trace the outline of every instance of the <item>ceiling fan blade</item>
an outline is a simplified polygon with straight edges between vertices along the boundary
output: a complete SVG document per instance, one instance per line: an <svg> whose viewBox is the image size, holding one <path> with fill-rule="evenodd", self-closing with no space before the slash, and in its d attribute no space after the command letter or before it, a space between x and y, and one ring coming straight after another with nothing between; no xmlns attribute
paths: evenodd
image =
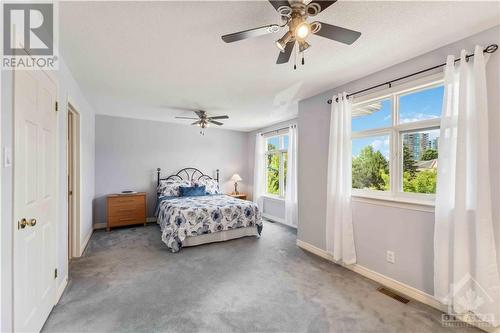
<svg viewBox="0 0 500 333"><path fill-rule="evenodd" d="M275 24L270 24L272 25L268 25L252 29L250 29L238 32L225 35L221 37L224 42L229 43L249 38L256 37L279 31L279 26Z"/></svg>
<svg viewBox="0 0 500 333"><path fill-rule="evenodd" d="M280 64L287 63L289 60L295 44L295 42L289 42L286 46L284 52L280 52L276 62L276 64Z"/></svg>
<svg viewBox="0 0 500 333"><path fill-rule="evenodd" d="M210 123L212 123L219 126L223 125L223 123L209 119L207 121Z"/></svg>
<svg viewBox="0 0 500 333"><path fill-rule="evenodd" d="M318 13L321 12L336 2L338 1L336 0L314 0L310 2L309 5L313 3L315 3L319 5L321 9L320 10Z"/></svg>
<svg viewBox="0 0 500 333"><path fill-rule="evenodd" d="M290 7L290 5L288 1L279 0L281 1L275 0L268 0L275 9L275 10L279 10L277 9L283 6L286 6Z"/></svg>
<svg viewBox="0 0 500 333"><path fill-rule="evenodd" d="M186 119L195 120L200 118L188 117L182 117L178 116L180 117L174 117L177 119Z"/></svg>
<svg viewBox="0 0 500 333"><path fill-rule="evenodd" d="M216 116L210 117L208 118L212 120L215 119L228 119L230 118L226 115L222 115L224 116Z"/></svg>
<svg viewBox="0 0 500 333"><path fill-rule="evenodd" d="M197 125L201 123L200 119L199 121L197 121L190 124L192 125Z"/></svg>
<svg viewBox="0 0 500 333"><path fill-rule="evenodd" d="M318 22L321 26L320 30L314 34L330 39L349 45L355 42L361 35L361 33L356 31L325 23L321 22Z"/></svg>
<svg viewBox="0 0 500 333"><path fill-rule="evenodd" d="M196 110L192 112L195 112L198 117L201 118L205 117L206 113L204 111L200 110Z"/></svg>

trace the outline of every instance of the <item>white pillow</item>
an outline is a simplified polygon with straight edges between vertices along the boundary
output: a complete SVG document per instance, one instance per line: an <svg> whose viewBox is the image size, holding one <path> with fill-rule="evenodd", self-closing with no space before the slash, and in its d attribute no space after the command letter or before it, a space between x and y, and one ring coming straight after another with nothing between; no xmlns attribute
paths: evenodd
<svg viewBox="0 0 500 333"><path fill-rule="evenodd" d="M180 194L179 187L184 186L191 186L191 185L190 181L186 180L169 179L167 180L160 180L160 184L158 185L157 192L160 197L165 196L179 196Z"/></svg>
<svg viewBox="0 0 500 333"><path fill-rule="evenodd" d="M205 186L207 194L220 194L220 191L218 183L216 180L204 177L200 179L195 182L200 186Z"/></svg>

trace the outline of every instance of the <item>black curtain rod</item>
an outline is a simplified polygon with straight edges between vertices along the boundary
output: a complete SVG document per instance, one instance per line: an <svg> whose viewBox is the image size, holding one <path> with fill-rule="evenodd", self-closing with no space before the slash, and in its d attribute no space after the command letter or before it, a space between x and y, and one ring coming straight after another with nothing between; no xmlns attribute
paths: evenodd
<svg viewBox="0 0 500 333"><path fill-rule="evenodd" d="M446 66L446 62L442 64L438 65L428 68L421 70L417 72L400 77L387 82L386 82L357 91L353 93L347 94L347 97L349 97L377 88L387 85L389 85L389 89L392 85L392 83L411 77L436 69ZM494 53L498 48L498 44L492 44L488 46L482 51L485 53ZM470 58L474 56L474 54L470 54L465 57L468 62L469 57ZM326 102L331 105L332 99L330 99ZM454 60L454 62L460 61L460 58ZM335 99L338 101L338 98Z"/></svg>
<svg viewBox="0 0 500 333"><path fill-rule="evenodd" d="M263 135L275 132L277 133L282 130L287 129L289 129L291 127L295 127L298 125L294 124L286 127L285 127L273 130L272 130L265 132L261 133L261 136L263 136Z"/></svg>

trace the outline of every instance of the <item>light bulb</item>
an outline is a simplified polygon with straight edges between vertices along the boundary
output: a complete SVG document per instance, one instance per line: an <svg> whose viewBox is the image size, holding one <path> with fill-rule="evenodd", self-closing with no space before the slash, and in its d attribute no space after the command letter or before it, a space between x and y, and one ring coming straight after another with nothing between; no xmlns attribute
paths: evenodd
<svg viewBox="0 0 500 333"><path fill-rule="evenodd" d="M304 22L300 24L297 27L295 32L298 39L305 39L308 35L310 32L310 27L308 23Z"/></svg>
<svg viewBox="0 0 500 333"><path fill-rule="evenodd" d="M275 45L279 48L281 52L284 52L285 48L287 44L291 39L292 38L292 34L289 30L284 36L275 42Z"/></svg>

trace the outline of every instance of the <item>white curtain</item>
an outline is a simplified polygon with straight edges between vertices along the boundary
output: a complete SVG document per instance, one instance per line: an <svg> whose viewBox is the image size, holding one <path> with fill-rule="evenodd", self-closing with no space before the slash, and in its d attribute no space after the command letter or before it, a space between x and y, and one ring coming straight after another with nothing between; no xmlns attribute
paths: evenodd
<svg viewBox="0 0 500 333"><path fill-rule="evenodd" d="M330 131L328 165L327 192L326 233L326 247L328 252L333 255L334 260L346 264L354 264L356 260L352 220L351 197L352 176L351 171L351 161L352 157L351 144L351 120L352 106L345 93L332 98L332 105L330 125ZM335 101L337 97L339 101Z"/></svg>
<svg viewBox="0 0 500 333"><path fill-rule="evenodd" d="M262 196L264 189L264 177L265 173L264 158L265 149L264 144L264 139L261 132L256 134L255 145L254 170L253 198L253 201L258 204L262 212L263 204Z"/></svg>
<svg viewBox="0 0 500 333"><path fill-rule="evenodd" d="M448 310L455 314L461 314L471 311L482 320L498 326L500 314L500 284L492 214L492 205L500 205L498 198L493 199L490 177L495 170L490 170L490 157L488 152L491 144L498 148L500 142L489 142L488 123L489 116L487 104L485 60L482 47L476 46L473 59L465 60L466 51L462 51L460 64L455 65L453 56L448 56L445 72L445 90L439 142L438 175L435 215L434 256L434 278L435 296L442 302L448 305Z"/></svg>
<svg viewBox="0 0 500 333"><path fill-rule="evenodd" d="M298 158L297 151L297 144L298 140L297 135L297 125L293 125L289 127L289 138L287 162L286 187L285 200L285 220L287 224L294 226L298 226L298 206L297 183L297 165L298 167L297 158Z"/></svg>

